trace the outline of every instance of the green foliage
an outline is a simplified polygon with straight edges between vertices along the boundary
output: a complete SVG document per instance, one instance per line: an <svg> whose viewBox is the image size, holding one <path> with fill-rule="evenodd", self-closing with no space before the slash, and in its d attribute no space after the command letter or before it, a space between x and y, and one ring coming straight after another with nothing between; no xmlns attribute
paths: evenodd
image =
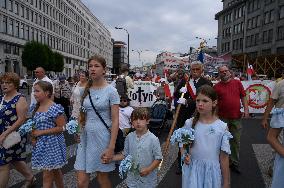
<svg viewBox="0 0 284 188"><path fill-rule="evenodd" d="M33 70L38 67L42 67L47 71L62 72L64 67L64 64L63 57L60 53L56 52L54 52L46 45L33 41L26 43L22 54L22 60L23 66L24 66L29 70Z"/></svg>
<svg viewBox="0 0 284 188"><path fill-rule="evenodd" d="M42 44L32 41L25 44L24 49L22 55L22 60L23 66L24 66L29 70L34 70L35 68L40 66L44 68L48 67L48 60L49 58L47 53Z"/></svg>
<svg viewBox="0 0 284 188"><path fill-rule="evenodd" d="M62 72L64 68L64 60L63 55L59 54L61 53L55 52L53 54L54 58L53 69L54 72Z"/></svg>

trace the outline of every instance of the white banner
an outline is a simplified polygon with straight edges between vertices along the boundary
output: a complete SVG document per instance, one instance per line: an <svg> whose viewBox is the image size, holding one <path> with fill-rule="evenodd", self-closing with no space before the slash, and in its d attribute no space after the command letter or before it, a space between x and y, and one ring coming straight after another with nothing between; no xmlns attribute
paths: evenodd
<svg viewBox="0 0 284 188"><path fill-rule="evenodd" d="M156 95L155 97L154 92L160 85L160 83L157 83L149 81L134 81L134 88L130 90L129 94L129 98L131 99L130 105L134 107L151 107L155 100L156 100ZM169 84L170 90L172 94L173 92L174 88L173 84Z"/></svg>
<svg viewBox="0 0 284 188"><path fill-rule="evenodd" d="M249 112L252 113L264 113L266 107L268 102L273 88L275 84L275 81L267 80L262 81L260 80L256 80L252 81L242 81L243 86L245 90L249 108ZM243 113L243 106L241 110Z"/></svg>
<svg viewBox="0 0 284 188"><path fill-rule="evenodd" d="M275 84L275 82L270 80L265 80L263 81L257 80L253 81L242 81L243 86L245 90L247 99L248 99L249 111L251 113L262 113L264 112L266 107L273 88ZM160 85L160 83L157 83L149 81L135 81L134 84L134 88L130 90L129 95L129 99L130 97L131 101L130 105L134 107L151 107L153 103L156 99L156 95L155 97L154 92ZM170 83L169 86L172 96L173 94L174 88L173 83ZM243 111L243 108L240 110Z"/></svg>

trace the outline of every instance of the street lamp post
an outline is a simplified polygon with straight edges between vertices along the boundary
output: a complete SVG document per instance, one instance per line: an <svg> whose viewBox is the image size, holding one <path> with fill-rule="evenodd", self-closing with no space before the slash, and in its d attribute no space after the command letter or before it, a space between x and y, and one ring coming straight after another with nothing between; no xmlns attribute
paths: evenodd
<svg viewBox="0 0 284 188"><path fill-rule="evenodd" d="M129 56L129 48L130 50L129 43L129 33L125 28L121 27L115 27L115 29L122 29L126 31L128 38L128 45L127 43L128 49L128 57L127 55L128 63L128 67L130 67Z"/></svg>
<svg viewBox="0 0 284 188"><path fill-rule="evenodd" d="M150 51L147 49L145 50L131 50L137 52L139 55L139 62L141 62L141 53L144 51ZM142 62L142 68L144 65L142 60Z"/></svg>

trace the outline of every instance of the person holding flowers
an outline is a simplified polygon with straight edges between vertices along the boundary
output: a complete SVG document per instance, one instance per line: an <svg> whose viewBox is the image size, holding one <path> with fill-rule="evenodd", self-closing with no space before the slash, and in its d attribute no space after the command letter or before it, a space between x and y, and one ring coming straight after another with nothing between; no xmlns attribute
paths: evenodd
<svg viewBox="0 0 284 188"><path fill-rule="evenodd" d="M103 188L111 188L112 186L108 174L115 169L115 163L109 163L114 154L115 145L119 127L119 109L120 99L117 91L113 86L109 85L105 79L106 69L106 62L104 58L98 55L95 55L88 60L89 80L82 97L82 105L79 119L79 123L82 129L80 137L77 141L79 142L77 149L76 161L73 167L77 170L78 188L85 188L89 186L90 174L96 172L99 185Z"/></svg>
<svg viewBox="0 0 284 188"><path fill-rule="evenodd" d="M221 121L216 114L217 112L217 94L211 86L205 85L199 88L197 92L196 105L197 110L193 118L186 120L183 129L194 130L194 140L189 149L187 145L186 150L181 146L181 152L183 161L182 174L182 188L202 188L206 187L219 188L230 188L229 167L229 154L231 153L230 149L229 140L232 136L228 130L227 124Z"/></svg>
<svg viewBox="0 0 284 188"><path fill-rule="evenodd" d="M124 159L121 163L119 168L120 176L127 174L126 182L128 187L133 188L139 187L140 188L152 188L157 186L157 169L163 158L160 145L159 140L154 134L149 131L147 125L149 124L150 116L148 110L145 108L135 108L131 115L131 122L135 129L135 131L128 134L125 141L125 146L123 152L114 156L112 160L116 161Z"/></svg>
<svg viewBox="0 0 284 188"><path fill-rule="evenodd" d="M36 105L31 106L32 118L34 122L34 127L32 131L32 142L33 146L31 163L33 169L43 170L43 188L52 188L54 181L57 188L64 188L63 177L61 169L67 162L66 155L66 146L64 137L63 132L65 129L64 125L66 124L64 113L64 108L59 104L54 103L51 98L53 91L53 86L49 82L43 81L38 81L34 86L34 96L37 102Z"/></svg>
<svg viewBox="0 0 284 188"><path fill-rule="evenodd" d="M2 145L7 136L18 129L21 125L26 119L26 114L28 110L28 106L27 102L25 98L22 94L17 92L20 82L20 77L16 73L6 72L0 77L1 87L2 91L4 95L0 97L0 154L0 188L7 187L9 179L10 164L12 164L15 168L18 171L25 177L26 181L23 187L29 187L35 184L35 178L33 175L31 169L27 165L25 161L26 159L26 147L27 139L26 135L22 135L19 143L11 147L6 149Z"/></svg>

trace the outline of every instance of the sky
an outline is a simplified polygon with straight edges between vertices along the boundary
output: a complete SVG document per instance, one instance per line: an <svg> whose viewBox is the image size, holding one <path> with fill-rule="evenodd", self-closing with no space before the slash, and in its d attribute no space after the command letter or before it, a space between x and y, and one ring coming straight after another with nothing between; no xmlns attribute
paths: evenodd
<svg viewBox="0 0 284 188"><path fill-rule="evenodd" d="M123 27L128 31L130 38L129 47L130 45L130 66L138 66L144 63L155 63L156 55L163 51L167 51L177 53L188 53L190 46L197 48L202 40L200 39L196 39L196 37L206 39L210 47L218 45L216 39L218 32L218 24L216 19L215 21L215 14L223 9L221 0L81 0L91 11L106 27L111 33L111 37L117 41L124 41L127 45L127 31L114 29L117 27ZM140 62L139 60L139 56L137 51L140 51Z"/></svg>

